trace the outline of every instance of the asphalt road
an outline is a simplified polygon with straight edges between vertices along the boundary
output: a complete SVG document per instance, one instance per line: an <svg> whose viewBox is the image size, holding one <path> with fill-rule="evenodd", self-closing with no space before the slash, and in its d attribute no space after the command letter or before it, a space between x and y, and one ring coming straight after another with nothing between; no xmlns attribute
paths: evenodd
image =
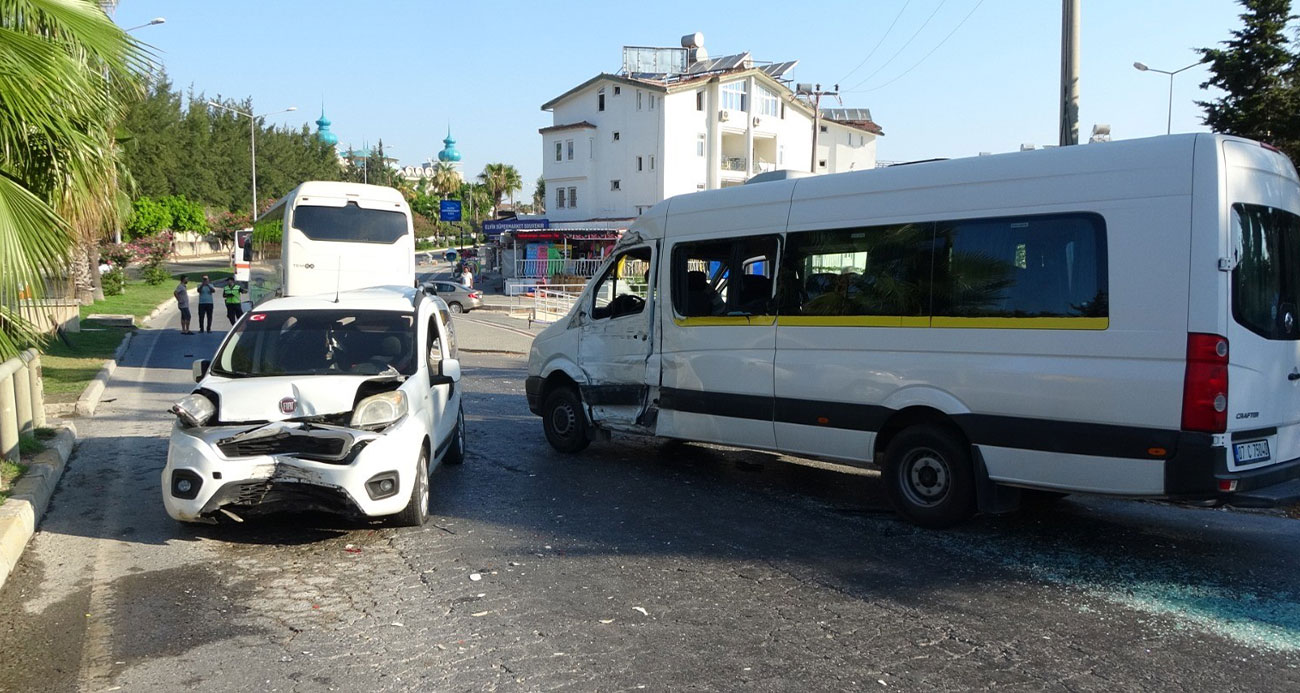
<svg viewBox="0 0 1300 693"><path fill-rule="evenodd" d="M219 335L180 336L174 328L140 332L94 418L77 422L83 437L43 525L0 597L0 691L697 690L701 691L874 690L1300 690L1300 524L1277 516L1097 499L1066 500L1052 508L936 532L913 528L888 513L874 474L763 453L618 437L571 458L551 451L523 398L524 358L492 323L515 326L507 318L473 313L460 329L467 382L469 460L434 472L431 523L418 531L310 514L213 527L177 525L161 509L159 481L171 419L165 408L190 389L189 362L212 352Z"/></svg>

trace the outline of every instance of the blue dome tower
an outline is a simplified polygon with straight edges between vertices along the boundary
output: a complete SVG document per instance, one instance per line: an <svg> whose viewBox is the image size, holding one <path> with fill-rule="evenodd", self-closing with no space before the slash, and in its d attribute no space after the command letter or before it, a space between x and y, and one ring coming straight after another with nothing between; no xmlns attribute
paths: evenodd
<svg viewBox="0 0 1300 693"><path fill-rule="evenodd" d="M438 154L438 158L440 162L452 164L460 162L461 158L461 153L455 149L455 140L452 138L449 125L447 136L443 141L445 146Z"/></svg>
<svg viewBox="0 0 1300 693"><path fill-rule="evenodd" d="M321 116L315 122L318 127L317 138L324 143L334 147L338 142L338 137L330 129L332 122L326 117L324 107L322 106Z"/></svg>

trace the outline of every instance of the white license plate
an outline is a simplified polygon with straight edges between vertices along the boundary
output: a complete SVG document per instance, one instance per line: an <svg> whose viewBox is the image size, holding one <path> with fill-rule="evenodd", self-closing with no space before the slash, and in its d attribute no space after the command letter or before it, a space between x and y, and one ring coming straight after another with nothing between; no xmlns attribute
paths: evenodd
<svg viewBox="0 0 1300 693"><path fill-rule="evenodd" d="M1234 455L1238 464L1250 463L1269 459L1270 455L1269 448L1267 439L1260 441L1256 441L1234 444Z"/></svg>

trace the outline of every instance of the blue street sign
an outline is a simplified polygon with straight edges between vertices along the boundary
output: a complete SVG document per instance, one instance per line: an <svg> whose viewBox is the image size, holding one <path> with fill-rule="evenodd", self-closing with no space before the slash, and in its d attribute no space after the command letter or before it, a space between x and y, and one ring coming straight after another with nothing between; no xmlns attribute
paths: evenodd
<svg viewBox="0 0 1300 693"><path fill-rule="evenodd" d="M458 200L441 200L439 210L439 220L444 222L455 221L461 221L462 217L462 203Z"/></svg>

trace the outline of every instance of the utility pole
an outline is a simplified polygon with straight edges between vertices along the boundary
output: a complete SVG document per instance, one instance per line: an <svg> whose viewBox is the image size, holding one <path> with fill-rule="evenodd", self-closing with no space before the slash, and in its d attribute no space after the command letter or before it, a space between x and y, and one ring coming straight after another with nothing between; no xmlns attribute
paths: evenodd
<svg viewBox="0 0 1300 693"><path fill-rule="evenodd" d="M834 85L833 91L822 91L820 84L798 83L796 87L796 94L809 97L813 100L814 114L812 132L812 145L810 171L815 174L818 172L817 161L817 148L820 124L820 97L825 96L834 96L838 98L838 84Z"/></svg>
<svg viewBox="0 0 1300 693"><path fill-rule="evenodd" d="M1061 68L1060 119L1059 146L1078 145L1079 67L1080 0L1062 0Z"/></svg>

